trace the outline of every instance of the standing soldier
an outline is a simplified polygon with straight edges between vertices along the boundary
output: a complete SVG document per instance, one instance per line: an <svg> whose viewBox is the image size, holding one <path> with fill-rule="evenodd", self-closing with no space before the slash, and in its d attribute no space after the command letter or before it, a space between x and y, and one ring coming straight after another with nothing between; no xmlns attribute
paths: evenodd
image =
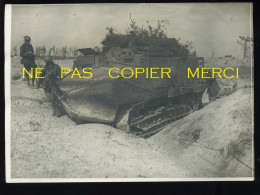
<svg viewBox="0 0 260 195"><path fill-rule="evenodd" d="M220 90L220 88L216 80L216 78L212 78L207 80L208 81L207 84L208 82L208 87L207 91L209 99L209 102L215 101L217 97L217 95Z"/></svg>
<svg viewBox="0 0 260 195"><path fill-rule="evenodd" d="M39 88L41 86L43 88L47 98L51 103L52 106L54 110L53 115L59 117L63 115L63 111L60 109L59 104L56 97L55 93L56 93L52 87L51 86L52 83L55 82L61 78L61 69L59 65L55 64L51 58L52 57L46 56L44 62L45 60L46 64L43 69L41 74L40 77L44 77L44 79L42 78L38 80L37 84L37 88Z"/></svg>
<svg viewBox="0 0 260 195"><path fill-rule="evenodd" d="M24 40L25 42L20 48L20 56L22 57L21 62L21 64L23 64L25 69L29 72L31 72L31 68L33 72L32 80L32 84L34 87L35 75L35 68L37 68L36 64L35 63L35 59L33 47L30 43L31 39L29 36L24 36ZM29 76L28 74L25 74L26 79L28 87L30 85Z"/></svg>

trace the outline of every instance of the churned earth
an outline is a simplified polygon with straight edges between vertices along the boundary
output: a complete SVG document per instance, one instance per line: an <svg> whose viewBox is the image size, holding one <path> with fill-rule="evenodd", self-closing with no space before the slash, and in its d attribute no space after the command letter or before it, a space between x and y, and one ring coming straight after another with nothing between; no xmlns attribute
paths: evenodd
<svg viewBox="0 0 260 195"><path fill-rule="evenodd" d="M251 96L252 86L248 86L249 81L239 80L238 91L204 106L204 108L166 126L162 131L147 139L140 138L114 128L108 125L98 124L88 124L76 125L67 115L59 118L52 116L52 109L42 89L32 89L26 86L26 82L22 81L21 74L21 66L18 57L12 58L11 85L11 178L189 178L220 177L252 177L253 168L252 153L252 133L253 101ZM60 61L59 64L71 64L67 61ZM198 138L196 143L194 139L195 134Z"/></svg>

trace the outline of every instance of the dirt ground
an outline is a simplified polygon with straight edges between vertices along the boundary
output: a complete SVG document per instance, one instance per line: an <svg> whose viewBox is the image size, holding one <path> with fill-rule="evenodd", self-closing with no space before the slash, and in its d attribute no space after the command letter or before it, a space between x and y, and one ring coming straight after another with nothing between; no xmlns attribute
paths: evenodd
<svg viewBox="0 0 260 195"><path fill-rule="evenodd" d="M20 77L21 71L20 59L16 57L12 59L11 102L11 178L135 178L156 178L231 177L252 177L252 103L251 92L252 86L248 86L249 80L239 80L238 90L231 95L221 98L184 118L168 125L161 131L148 139L143 139L103 124L89 124L77 125L66 116L58 118L52 116L52 109L44 94L43 89L30 89ZM196 144L191 138L194 132L199 132L199 138ZM59 64L69 64L71 63L59 61Z"/></svg>

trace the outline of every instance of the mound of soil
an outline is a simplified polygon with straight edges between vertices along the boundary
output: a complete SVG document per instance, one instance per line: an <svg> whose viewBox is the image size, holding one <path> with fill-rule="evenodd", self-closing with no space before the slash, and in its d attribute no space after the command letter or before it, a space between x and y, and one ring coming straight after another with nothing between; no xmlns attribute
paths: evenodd
<svg viewBox="0 0 260 195"><path fill-rule="evenodd" d="M253 103L251 98L250 100L251 88L240 89L236 92L226 97L217 100L209 104L202 109L191 114L184 118L169 125L163 130L154 136L149 140L156 150L168 156L174 156L175 161L181 161L186 168L193 171L195 175L199 177L201 174L214 177L228 176L233 177L252 176L253 161L252 160L252 117L253 119L252 107Z"/></svg>

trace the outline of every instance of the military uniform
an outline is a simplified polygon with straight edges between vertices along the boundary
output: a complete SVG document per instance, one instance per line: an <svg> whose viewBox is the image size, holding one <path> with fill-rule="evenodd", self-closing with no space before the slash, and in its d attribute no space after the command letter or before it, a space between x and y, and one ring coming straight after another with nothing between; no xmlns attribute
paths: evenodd
<svg viewBox="0 0 260 195"><path fill-rule="evenodd" d="M42 71L41 77L43 77L54 80L56 81L57 79L58 81L61 76L61 70L60 66L51 61L52 62L47 62Z"/></svg>
<svg viewBox="0 0 260 195"><path fill-rule="evenodd" d="M207 91L209 99L209 102L215 101L217 97L218 91L219 93L220 88L215 78L211 78L213 79L208 79L208 89Z"/></svg>
<svg viewBox="0 0 260 195"><path fill-rule="evenodd" d="M26 36L25 35L25 40L28 39L20 48L20 56L22 57L21 62L21 64L23 64L25 69L29 72L31 72L31 68L33 68L33 73L32 82L34 85L35 76L34 72L36 67L37 67L35 63L34 51L32 45L28 42L30 42L30 37ZM25 75L27 82L28 86L30 84L29 81L29 76L30 75L26 74Z"/></svg>
<svg viewBox="0 0 260 195"><path fill-rule="evenodd" d="M54 61L48 61L44 67L40 76L41 77L46 77L43 79L39 79L37 83L37 87L41 86L43 88L47 98L51 103L54 110L53 115L56 116L61 116L63 115L63 111L61 109L57 100L57 96L56 98L55 93L53 90L50 85L50 80L52 81L56 81L60 79L61 75L61 70L60 66L54 63L52 62Z"/></svg>

